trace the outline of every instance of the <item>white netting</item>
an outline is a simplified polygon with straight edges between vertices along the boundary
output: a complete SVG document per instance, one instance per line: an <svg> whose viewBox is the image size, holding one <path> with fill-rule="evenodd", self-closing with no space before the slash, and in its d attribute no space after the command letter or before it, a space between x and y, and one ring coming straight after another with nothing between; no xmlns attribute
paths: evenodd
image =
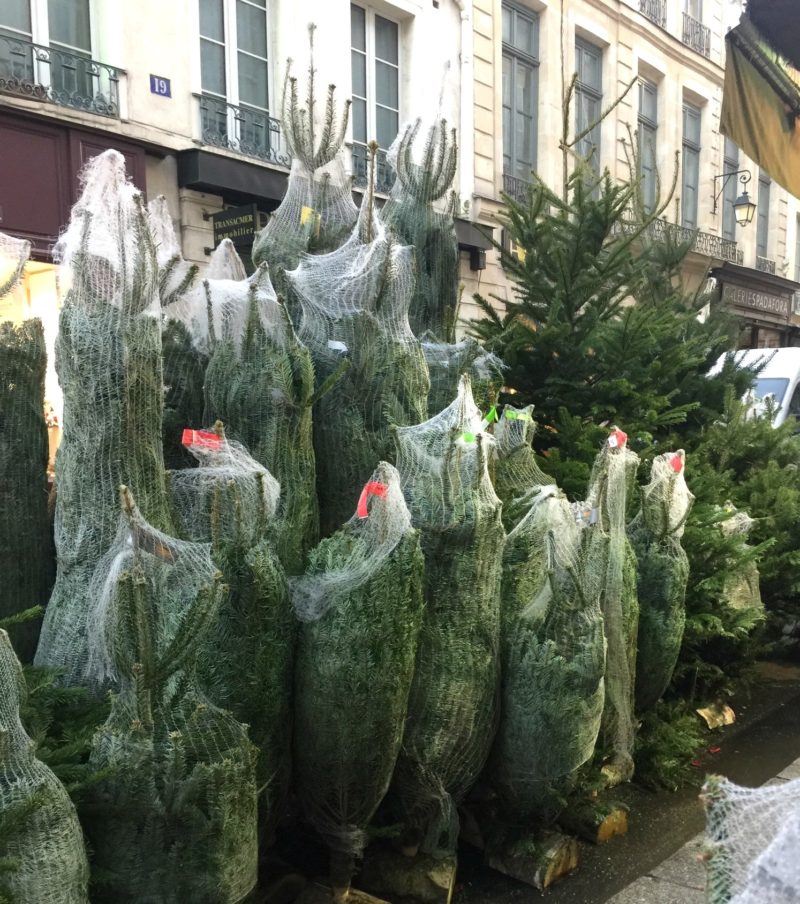
<svg viewBox="0 0 800 904"><path fill-rule="evenodd" d="M414 526L421 531L426 564L425 587L426 605L404 743L395 776L393 802L405 826L408 844L420 844L430 850L453 850L457 836L457 806L474 784L488 756L498 717L501 570L505 536L501 519L501 506L489 478L488 459L493 453L494 440L487 432L470 390L468 377L461 381L456 399L443 412L423 424L397 429L398 468Z"/></svg>
<svg viewBox="0 0 800 904"><path fill-rule="evenodd" d="M224 238L211 254L205 273L205 278L211 280L226 280L241 281L246 279L247 275L244 264L231 239Z"/></svg>
<svg viewBox="0 0 800 904"><path fill-rule="evenodd" d="M177 300L191 288L197 275L198 268L184 260L179 242L174 228L174 224L166 198L162 194L149 202L147 210L149 224L156 250L157 261L159 269L159 288L161 305L165 307Z"/></svg>
<svg viewBox="0 0 800 904"><path fill-rule="evenodd" d="M296 673L295 736L296 786L304 814L331 849L331 881L334 889L347 888L353 873L353 860L361 855L367 838L367 829L388 788L402 740L423 604L423 561L418 532L413 529L395 468L381 462L364 488L355 516L339 531L313 549L306 574L293 582L293 597L299 616L307 622L301 627Z"/></svg>
<svg viewBox="0 0 800 904"><path fill-rule="evenodd" d="M520 501L526 513L508 536L504 556L502 624L502 700L500 724L489 771L490 778L501 795L506 816L514 823L523 817L543 825L553 821L562 808L576 770L592 756L600 728L604 702L605 642L597 581L586 579L580 529L566 500L556 486L533 486L529 495Z"/></svg>
<svg viewBox="0 0 800 904"><path fill-rule="evenodd" d="M457 392L460 378L465 374L469 375L475 402L482 411L487 412L497 403L499 394L504 382L504 372L506 365L495 355L485 350L478 341L469 336L457 343L444 343L437 340L431 333L422 336L421 347L429 369L431 386L428 401L428 414L432 417L448 406Z"/></svg>
<svg viewBox="0 0 800 904"><path fill-rule="evenodd" d="M30 253L30 242L0 232L0 316L3 316L2 299L9 294L21 278Z"/></svg>
<svg viewBox="0 0 800 904"><path fill-rule="evenodd" d="M752 556L726 575L723 588L723 595L727 605L736 609L763 609L764 605L760 590L760 574L755 560ZM752 528L754 521L747 512L738 510L729 500L718 511L721 516L724 512L727 516L717 524L724 536L728 537L739 546L740 557L746 555L751 549L747 539Z"/></svg>
<svg viewBox="0 0 800 904"><path fill-rule="evenodd" d="M73 805L65 789L47 766L36 758L34 744L21 725L19 712L26 690L22 669L5 631L0 632L0 899L21 904L89 904L87 891L89 872L81 828Z"/></svg>
<svg viewBox="0 0 800 904"><path fill-rule="evenodd" d="M709 780L704 789L704 799L707 807L708 889L709 904L795 904L800 898L800 779L758 788L749 788L738 786L723 778L714 777Z"/></svg>
<svg viewBox="0 0 800 904"><path fill-rule="evenodd" d="M62 281L70 287L63 304L56 348L56 365L64 395L64 429L56 461L56 501L55 532L58 571L55 586L46 612L35 663L63 669L65 683L81 683L87 657L86 613L93 604L90 578L115 537L118 522L117 489L124 482L132 488L147 519L160 529L171 530L165 487L161 434L163 401L158 263L141 195L126 179L123 155L110 150L90 160L81 174L84 188L55 252L62 264Z"/></svg>
<svg viewBox="0 0 800 904"><path fill-rule="evenodd" d="M98 567L93 583L98 601L90 620L90 634L98 644L92 664L116 680L110 715L93 740L90 764L99 772L108 772L108 777L89 788L85 823L105 901L216 901L230 903L241 901L255 885L257 860L255 749L247 738L247 730L228 713L211 705L198 689L195 667L198 654L218 612L223 588L208 544L175 540L145 522L127 490L122 488L123 511L114 543Z"/></svg>

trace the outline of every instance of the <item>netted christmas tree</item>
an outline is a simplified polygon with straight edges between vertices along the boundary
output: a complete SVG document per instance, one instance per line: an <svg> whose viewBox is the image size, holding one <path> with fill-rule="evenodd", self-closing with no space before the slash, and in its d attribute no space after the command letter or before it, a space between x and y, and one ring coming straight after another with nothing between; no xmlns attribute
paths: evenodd
<svg viewBox="0 0 800 904"><path fill-rule="evenodd" d="M501 519L501 506L490 481L488 463L494 444L473 401L468 378L462 379L456 399L442 413L420 425L397 429L398 468L414 526L420 530L425 561L425 610L404 741L393 784L392 803L404 823L406 845L432 851L454 851L458 833L457 807L477 779L489 753L498 718L501 571L505 534Z"/></svg>
<svg viewBox="0 0 800 904"><path fill-rule="evenodd" d="M89 904L87 891L89 872L82 832L74 807L65 789L49 768L36 757L34 744L20 722L20 707L24 700L26 689L22 668L14 652L8 634L0 628L0 901L14 904Z"/></svg>
<svg viewBox="0 0 800 904"><path fill-rule="evenodd" d="M351 101L346 99L342 113L337 114L334 85L328 85L322 114L316 94L316 70L314 66L313 42L315 26L309 27L311 59L308 74L305 107L301 106L297 81L291 74L291 60L287 65L281 107L282 133L285 137L292 163L285 196L253 244L252 257L254 264L268 263L279 294L284 295L284 272L296 268L304 252L325 253L340 247L350 234L358 213L352 198L351 183L344 170L342 148L347 129ZM287 300L294 317L295 310L290 296Z"/></svg>
<svg viewBox="0 0 800 904"><path fill-rule="evenodd" d="M706 860L708 875L707 887L709 904L790 904L800 898L800 865L797 854L800 849L800 779L782 782L758 788L740 787L722 777L712 776L702 790L707 812L707 847Z"/></svg>
<svg viewBox="0 0 800 904"><path fill-rule="evenodd" d="M439 118L428 128L419 162L414 157L415 145L422 126L420 118L403 129L388 152L387 158L397 177L388 200L382 212L382 219L401 243L413 248L416 277L414 293L410 307L409 319L414 334L420 336L429 331L441 342L454 342L458 297L458 240L455 232L454 215L457 199L453 192L441 210L433 205L443 199L450 189L457 167L456 129L449 130L444 119Z"/></svg>
<svg viewBox="0 0 800 904"><path fill-rule="evenodd" d="M231 711L236 718L250 727L249 736L258 748L257 778L264 795L260 809L263 834L270 835L285 806L290 771L293 667L296 623L291 609L284 570L269 538L279 500L280 489L274 478L237 443L226 439L220 423L211 431L186 431L185 444L199 466L170 473L168 480L180 534L193 541L211 542L214 560L228 589L198 657L198 675L202 687L214 704Z"/></svg>
<svg viewBox="0 0 800 904"><path fill-rule="evenodd" d="M306 255L296 270L286 274L293 295L298 299L302 314L298 333L313 357L318 399L314 411L314 441L317 463L317 485L322 535L329 535L349 518L354 501L378 461L395 459L390 427L418 423L425 418L429 381L426 363L408 322L408 307L414 282L411 249L395 243L377 217L374 208L374 180L376 145L370 147L370 181L353 234L341 248L327 255Z"/></svg>
<svg viewBox="0 0 800 904"><path fill-rule="evenodd" d="M642 712L654 706L669 685L678 658L685 625L685 597L689 574L689 560L681 544L681 538L694 499L686 484L684 470L685 453L680 450L659 455L653 461L649 483L642 488L641 509L628 528L630 541L638 562L638 584L639 616L637 665L635 684L636 710Z"/></svg>
<svg viewBox="0 0 800 904"><path fill-rule="evenodd" d="M296 713L295 758L297 791L305 817L319 833L331 851L331 881L336 901L345 901L357 859L361 857L371 821L388 788L402 740L422 613L424 564L417 531L413 529L395 468L381 462L363 489L356 513L346 525L312 552L306 574L293 582L293 598L298 615L305 623L301 629L296 671Z"/></svg>
<svg viewBox="0 0 800 904"><path fill-rule="evenodd" d="M422 336L421 345L429 370L431 387L428 399L428 416L433 417L449 405L457 391L461 376L466 374L470 377L474 399L480 410L486 412L496 405L503 385L505 365L496 355L486 351L480 343L469 336L456 343L438 341L431 333Z"/></svg>
<svg viewBox="0 0 800 904"><path fill-rule="evenodd" d="M557 817L574 782L576 770L591 758L599 732L604 703L605 643L598 581L592 570L597 563L582 557L581 530L564 495L554 486L533 486L524 501L528 510L508 536L503 561L502 624L502 702L499 728L487 774L501 798L503 815L509 824L546 825Z"/></svg>
<svg viewBox="0 0 800 904"><path fill-rule="evenodd" d="M605 702L600 743L608 759L602 770L610 784L629 780L633 775L634 713L634 696L639 610L637 595L637 561L626 532L626 507L638 467L639 457L627 447L627 434L614 427L594 463L586 505L590 521L595 522L586 533L583 555L593 563L586 566L600 577L602 585L601 601L607 645L607 662L605 680Z"/></svg>
<svg viewBox="0 0 800 904"><path fill-rule="evenodd" d="M115 541L98 566L92 581L96 604L89 622L93 644L89 667L115 686L109 718L95 735L90 764L109 776L91 787L81 814L94 855L95 899L99 902L140 904L149 900L173 904L233 904L245 898L255 885L257 858L255 751L244 727L226 712L213 706L200 692L194 668L202 645L218 614L223 588L208 544L179 541L151 527L140 514L129 492L121 487L122 511Z"/></svg>
<svg viewBox="0 0 800 904"><path fill-rule="evenodd" d="M4 297L10 292L29 255L30 243L0 233L0 260L10 261L10 274L0 286L0 488L3 502L0 511L0 619L45 604L51 592L55 568L53 543L47 508L48 497L47 486L48 439L44 410L45 376L47 357L43 327L39 319L27 320L18 325L5 319ZM34 656L38 635L38 622L32 619L9 628L17 655L26 663Z"/></svg>
<svg viewBox="0 0 800 904"><path fill-rule="evenodd" d="M91 576L116 535L118 516L117 489L124 481L135 491L145 517L158 529L170 529L165 487L162 445L162 415L163 405L160 312L156 253L141 196L126 178L124 156L110 149L88 162L82 174L83 191L55 251L69 289L64 300L56 349L56 365L64 395L64 427L56 464L57 499L55 521L57 573L55 586L46 612L35 663L61 669L65 684L82 683L88 649L86 617L91 604Z"/></svg>

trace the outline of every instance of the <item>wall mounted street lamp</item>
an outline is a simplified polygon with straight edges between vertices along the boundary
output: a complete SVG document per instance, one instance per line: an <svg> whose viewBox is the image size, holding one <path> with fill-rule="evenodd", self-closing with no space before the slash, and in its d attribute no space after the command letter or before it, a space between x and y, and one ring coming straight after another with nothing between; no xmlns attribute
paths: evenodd
<svg viewBox="0 0 800 904"><path fill-rule="evenodd" d="M731 177L739 176L739 180L742 184L742 192L734 201L732 205L736 222L739 226L745 226L752 222L757 208L755 203L751 201L745 187L751 179L751 174L749 170L739 170L726 173L713 177L711 184L715 184L717 180L722 180L722 184L713 197L712 215L717 213L718 201Z"/></svg>

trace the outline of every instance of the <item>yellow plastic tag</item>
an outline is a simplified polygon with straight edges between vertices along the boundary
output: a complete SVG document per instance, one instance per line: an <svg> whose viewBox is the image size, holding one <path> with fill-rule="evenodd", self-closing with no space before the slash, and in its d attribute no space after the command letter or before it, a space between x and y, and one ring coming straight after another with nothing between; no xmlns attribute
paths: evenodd
<svg viewBox="0 0 800 904"><path fill-rule="evenodd" d="M305 225L311 219L315 237L319 236L321 218L319 213L313 208L306 206L301 207L300 221L301 225Z"/></svg>

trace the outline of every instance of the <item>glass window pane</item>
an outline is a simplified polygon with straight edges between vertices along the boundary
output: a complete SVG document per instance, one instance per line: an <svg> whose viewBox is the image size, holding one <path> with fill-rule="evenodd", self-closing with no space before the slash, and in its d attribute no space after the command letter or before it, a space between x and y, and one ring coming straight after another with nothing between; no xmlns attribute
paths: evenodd
<svg viewBox="0 0 800 904"><path fill-rule="evenodd" d="M503 104L510 107L512 94L512 69L513 63L510 57L503 55L502 90Z"/></svg>
<svg viewBox="0 0 800 904"><path fill-rule="evenodd" d="M517 13L515 27L515 46L522 51L533 56L536 54L536 46L535 23L531 18Z"/></svg>
<svg viewBox="0 0 800 904"><path fill-rule="evenodd" d="M355 50L351 51L352 69L352 93L361 97L366 97L366 55Z"/></svg>
<svg viewBox="0 0 800 904"><path fill-rule="evenodd" d="M701 113L699 109L685 103L683 110L684 132L684 140L699 146L700 142L700 129Z"/></svg>
<svg viewBox="0 0 800 904"><path fill-rule="evenodd" d="M0 3L0 25L23 32L30 36L31 32L30 0L3 0Z"/></svg>
<svg viewBox="0 0 800 904"><path fill-rule="evenodd" d="M365 143L367 142L367 129L366 102L361 99L354 98L351 109L353 140Z"/></svg>
<svg viewBox="0 0 800 904"><path fill-rule="evenodd" d="M238 49L250 52L263 58L267 58L267 45L266 16L265 11L240 0L238 0L236 9Z"/></svg>
<svg viewBox="0 0 800 904"><path fill-rule="evenodd" d="M510 9L506 7L503 7L502 12L502 41L505 43L510 44L512 40L512 13Z"/></svg>
<svg viewBox="0 0 800 904"><path fill-rule="evenodd" d="M601 50L584 42L576 42L576 70L581 83L599 92L601 91Z"/></svg>
<svg viewBox="0 0 800 904"><path fill-rule="evenodd" d="M724 152L724 156L727 161L735 164L734 169L738 167L739 150L737 145L727 136L725 137Z"/></svg>
<svg viewBox="0 0 800 904"><path fill-rule="evenodd" d="M398 25L376 14L375 19L375 54L377 59L383 60L391 63L398 64Z"/></svg>
<svg viewBox="0 0 800 904"><path fill-rule="evenodd" d="M250 3L257 6L262 9L266 10L267 6L266 5L266 0L249 0Z"/></svg>
<svg viewBox="0 0 800 904"><path fill-rule="evenodd" d="M516 110L530 116L533 112L535 100L534 99L534 75L535 71L533 67L518 61L516 68Z"/></svg>
<svg viewBox="0 0 800 904"><path fill-rule="evenodd" d="M362 51L366 51L366 37L365 10L358 6L351 4L351 47Z"/></svg>
<svg viewBox="0 0 800 904"><path fill-rule="evenodd" d="M224 41L223 0L199 0L200 22L200 35L206 37L222 42Z"/></svg>
<svg viewBox="0 0 800 904"><path fill-rule="evenodd" d="M376 62L375 76L376 80L376 103L397 109L399 104L398 70L396 67L380 62Z"/></svg>
<svg viewBox="0 0 800 904"><path fill-rule="evenodd" d="M388 148L397 136L399 128L399 119L397 111L388 109L381 107L376 107L376 113L377 139L378 143L381 148Z"/></svg>
<svg viewBox="0 0 800 904"><path fill-rule="evenodd" d="M697 191L699 171L699 154L696 150L684 147L683 156L683 172L681 205L682 211L682 225L689 228L697 228Z"/></svg>
<svg viewBox="0 0 800 904"><path fill-rule="evenodd" d="M48 14L50 41L91 52L90 16L89 11L89 0L48 0Z"/></svg>
<svg viewBox="0 0 800 904"><path fill-rule="evenodd" d="M527 170L531 170L534 160L534 156L533 137L534 139L533 118L530 116L525 116L517 114L517 130L516 155L519 163L524 165Z"/></svg>
<svg viewBox="0 0 800 904"><path fill-rule="evenodd" d="M238 58L239 101L265 109L268 109L268 93L267 62L239 52Z"/></svg>
<svg viewBox="0 0 800 904"><path fill-rule="evenodd" d="M201 39L201 78L202 90L221 95L226 95L225 65L224 50L222 46Z"/></svg>
<svg viewBox="0 0 800 904"><path fill-rule="evenodd" d="M504 106L503 111L503 138L504 160L504 171L509 173L513 152L512 115L510 108Z"/></svg>

